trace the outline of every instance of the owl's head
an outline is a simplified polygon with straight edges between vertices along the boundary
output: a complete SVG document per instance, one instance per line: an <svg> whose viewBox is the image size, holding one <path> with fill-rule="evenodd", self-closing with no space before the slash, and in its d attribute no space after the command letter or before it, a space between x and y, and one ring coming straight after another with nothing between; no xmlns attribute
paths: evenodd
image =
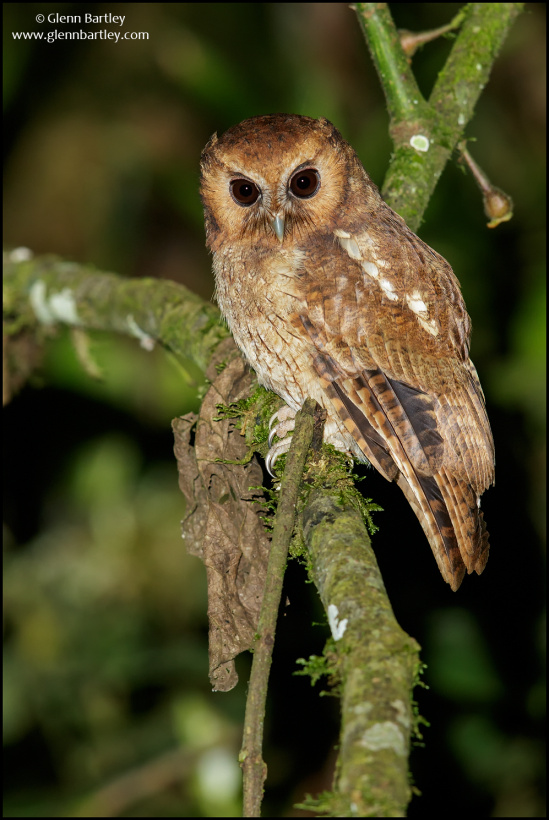
<svg viewBox="0 0 549 820"><path fill-rule="evenodd" d="M299 241L321 228L331 231L347 201L368 178L352 148L328 120L288 114L275 114L250 118L231 128L219 138L214 134L203 151L201 162L201 195L205 211L207 244L213 251L225 244L236 241L275 248L291 238Z"/></svg>

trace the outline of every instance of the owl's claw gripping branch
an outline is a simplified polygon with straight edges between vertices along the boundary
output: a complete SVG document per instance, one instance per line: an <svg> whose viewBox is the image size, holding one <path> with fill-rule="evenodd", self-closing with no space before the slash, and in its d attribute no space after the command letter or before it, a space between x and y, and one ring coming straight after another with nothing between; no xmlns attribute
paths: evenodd
<svg viewBox="0 0 549 820"><path fill-rule="evenodd" d="M280 439L284 438L288 432L295 430L295 419L296 411L295 411L287 405L282 407L275 413L273 415L269 421L269 428L270 432L268 442L270 448L272 445L273 439L276 435Z"/></svg>
<svg viewBox="0 0 549 820"><path fill-rule="evenodd" d="M288 437L276 443L269 451L266 457L265 462L266 468L271 477L275 477L273 470L276 461L280 455L287 453L291 445L292 436L288 436Z"/></svg>
<svg viewBox="0 0 549 820"><path fill-rule="evenodd" d="M296 412L287 405L285 405L275 412L269 421L269 427L270 431L268 441L269 451L265 460L267 470L272 477L275 477L273 470L275 463L279 456L288 452L291 442L291 436L286 435L295 429L295 418ZM273 445L273 438L279 437L280 441Z"/></svg>

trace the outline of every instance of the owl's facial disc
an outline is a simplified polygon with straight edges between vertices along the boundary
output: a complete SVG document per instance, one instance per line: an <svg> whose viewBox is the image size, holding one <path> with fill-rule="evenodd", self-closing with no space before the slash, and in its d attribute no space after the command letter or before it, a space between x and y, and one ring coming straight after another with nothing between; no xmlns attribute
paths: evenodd
<svg viewBox="0 0 549 820"><path fill-rule="evenodd" d="M284 242L285 228L289 217L295 218L296 214L303 213L300 203L314 198L321 188L321 173L307 161L296 167L286 178L286 183L283 176L275 180L261 179L261 184L248 177L236 175L229 179L229 192L234 203L240 207L263 213L265 221L280 242ZM278 192L273 195L273 190Z"/></svg>

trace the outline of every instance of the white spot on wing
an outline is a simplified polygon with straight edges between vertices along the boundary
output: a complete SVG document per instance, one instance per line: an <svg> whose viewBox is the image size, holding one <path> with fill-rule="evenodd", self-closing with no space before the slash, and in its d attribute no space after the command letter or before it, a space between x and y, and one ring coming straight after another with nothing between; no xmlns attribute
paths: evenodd
<svg viewBox="0 0 549 820"><path fill-rule="evenodd" d="M418 315L418 320L422 327L429 333L434 336L437 336L439 332L438 327L436 321L432 319L428 321L424 319Z"/></svg>
<svg viewBox="0 0 549 820"><path fill-rule="evenodd" d="M348 254L352 259L357 260L361 260L362 256L356 240L348 235L344 236L340 235L346 232L341 231L337 232L336 230L335 234L338 239L341 246Z"/></svg>
<svg viewBox="0 0 549 820"><path fill-rule="evenodd" d="M411 310L419 316L421 316L426 319L428 315L428 308L426 304L421 297L421 295L418 290L414 290L411 294L406 294L406 300Z"/></svg>
<svg viewBox="0 0 549 820"><path fill-rule="evenodd" d="M381 279L379 283L386 296L393 301L398 300L398 295L395 291L394 287L390 281L386 279Z"/></svg>
<svg viewBox="0 0 549 820"><path fill-rule="evenodd" d="M367 261L362 261L362 267L366 274L375 279L379 279L379 272L378 268L374 263Z"/></svg>

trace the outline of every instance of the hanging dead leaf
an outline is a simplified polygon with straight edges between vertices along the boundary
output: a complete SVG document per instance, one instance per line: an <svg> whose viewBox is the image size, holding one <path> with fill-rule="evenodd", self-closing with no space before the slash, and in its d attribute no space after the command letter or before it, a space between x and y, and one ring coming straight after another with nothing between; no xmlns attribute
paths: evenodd
<svg viewBox="0 0 549 820"><path fill-rule="evenodd" d="M202 559L207 569L209 631L210 679L215 691L229 691L238 681L233 658L251 647L256 629L263 592L270 540L259 516L263 511L260 492L249 487L261 485L263 478L261 467L255 457L243 465L224 462L242 460L248 451L245 441L230 418L218 419L217 404L227 405L247 395L254 378L240 357L235 357L214 380L206 395L198 417L191 414L174 420L175 452L178 464L180 487L187 501L187 511L182 526L188 551ZM195 424L194 447L191 440Z"/></svg>

